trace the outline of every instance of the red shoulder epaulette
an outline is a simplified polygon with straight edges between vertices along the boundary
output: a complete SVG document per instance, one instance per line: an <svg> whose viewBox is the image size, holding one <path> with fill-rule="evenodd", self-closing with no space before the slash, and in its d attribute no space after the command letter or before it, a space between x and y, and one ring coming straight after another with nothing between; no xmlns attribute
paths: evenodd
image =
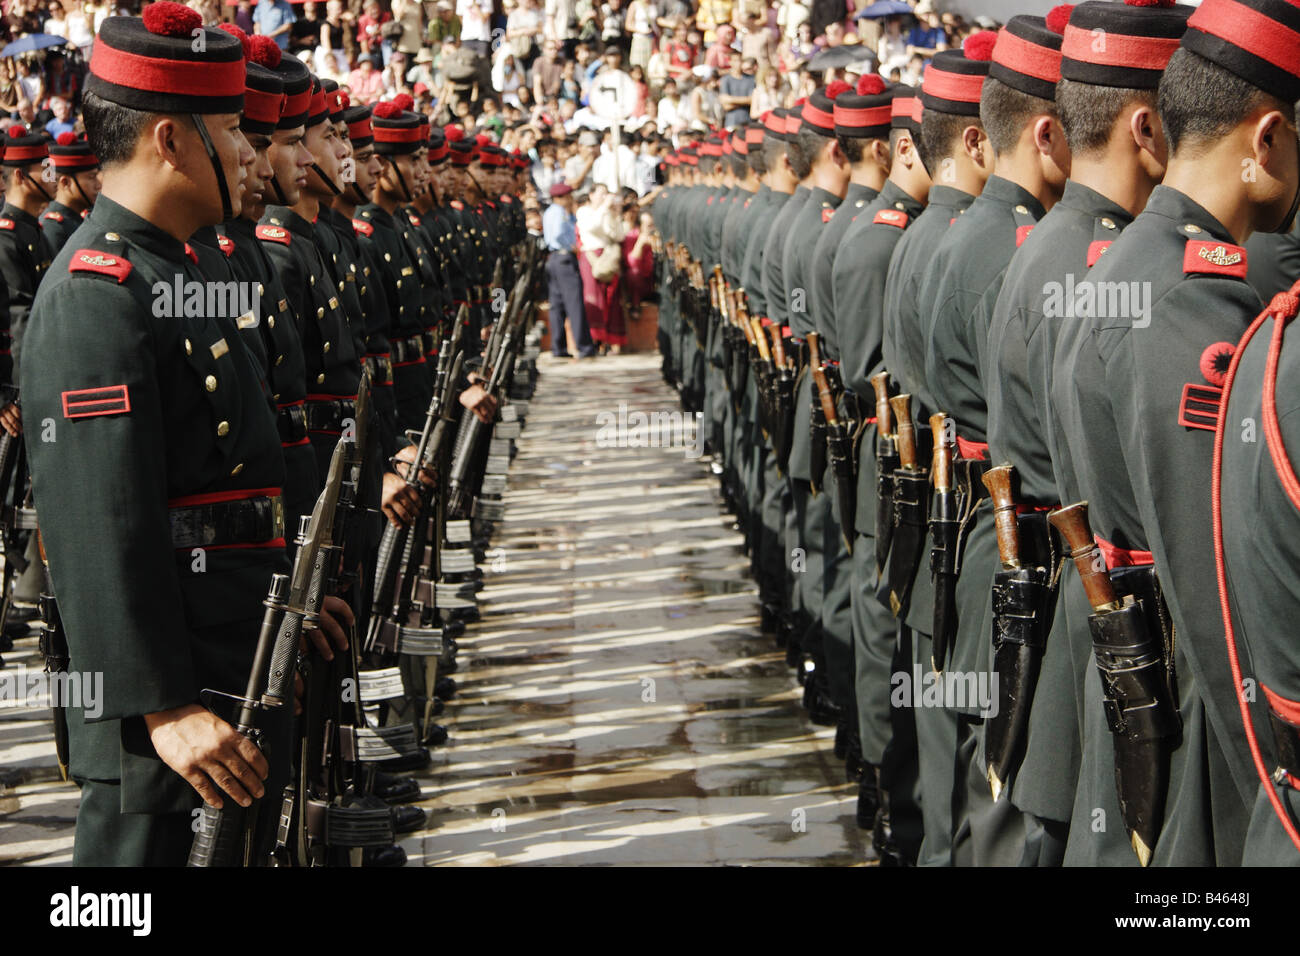
<svg viewBox="0 0 1300 956"><path fill-rule="evenodd" d="M132 270L132 263L119 256L114 256L90 249L80 249L72 257L68 267L70 272L90 272L113 276L120 283L124 282Z"/></svg>
<svg viewBox="0 0 1300 956"><path fill-rule="evenodd" d="M228 257L232 255L235 248L235 243L228 236L222 235L218 235L218 244L223 253Z"/></svg>
<svg viewBox="0 0 1300 956"><path fill-rule="evenodd" d="M408 214L408 219L411 225L417 227L421 225L421 218L413 213L410 214Z"/></svg>
<svg viewBox="0 0 1300 956"><path fill-rule="evenodd" d="M879 209L873 218L872 224L888 224L904 230L910 221L909 215L902 211L895 209Z"/></svg>
<svg viewBox="0 0 1300 956"><path fill-rule="evenodd" d="M462 201L458 200L452 200L450 204L456 210L460 211L465 209L465 205Z"/></svg>
<svg viewBox="0 0 1300 956"><path fill-rule="evenodd" d="M277 242L286 246L290 244L290 234L288 230L281 227L266 225L258 225L255 229L255 234L258 239Z"/></svg>
<svg viewBox="0 0 1300 956"><path fill-rule="evenodd" d="M8 218L0 218L0 229L9 230L15 230L15 224L13 220Z"/></svg>
<svg viewBox="0 0 1300 956"><path fill-rule="evenodd" d="M1185 274L1207 274L1224 275L1244 278L1247 273L1247 257L1245 248L1231 244L1213 241L1188 241L1186 245L1183 266Z"/></svg>
<svg viewBox="0 0 1300 956"><path fill-rule="evenodd" d="M45 213L42 218L50 219L57 222L63 222L64 217L59 212L50 210Z"/></svg>
<svg viewBox="0 0 1300 956"><path fill-rule="evenodd" d="M353 219L351 220L355 233L369 237L373 235L374 227L372 223L359 219Z"/></svg>

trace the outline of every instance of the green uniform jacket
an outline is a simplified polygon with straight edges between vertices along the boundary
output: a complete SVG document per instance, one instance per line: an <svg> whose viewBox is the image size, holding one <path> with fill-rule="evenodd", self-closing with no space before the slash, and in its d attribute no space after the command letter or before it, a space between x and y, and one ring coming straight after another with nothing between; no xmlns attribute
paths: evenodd
<svg viewBox="0 0 1300 956"><path fill-rule="evenodd" d="M76 238L58 256L34 303L28 347L31 367L42 370L26 384L23 412L36 499L40 504L42 533L71 653L72 670L103 673L102 713L72 744L72 773L78 777L122 781L122 811L185 812L199 800L188 784L158 760L146 735L142 715L198 702L202 688L243 693L271 572L287 570L283 540L258 548L208 549L201 564L188 549L173 549L168 502L191 495L258 489L278 494L285 474L269 396L233 322L216 316L159 316L154 284L204 280L181 243L107 197L101 197Z"/></svg>

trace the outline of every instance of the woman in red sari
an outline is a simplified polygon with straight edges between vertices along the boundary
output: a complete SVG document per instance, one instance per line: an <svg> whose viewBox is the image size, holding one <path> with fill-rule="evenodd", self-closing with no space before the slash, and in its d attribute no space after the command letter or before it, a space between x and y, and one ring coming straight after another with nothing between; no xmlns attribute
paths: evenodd
<svg viewBox="0 0 1300 956"><path fill-rule="evenodd" d="M588 201L577 211L578 259L582 281L585 313L592 338L603 354L611 347L626 344L626 326L619 301L619 289L622 270L622 252L623 224L617 199L602 184L593 185Z"/></svg>

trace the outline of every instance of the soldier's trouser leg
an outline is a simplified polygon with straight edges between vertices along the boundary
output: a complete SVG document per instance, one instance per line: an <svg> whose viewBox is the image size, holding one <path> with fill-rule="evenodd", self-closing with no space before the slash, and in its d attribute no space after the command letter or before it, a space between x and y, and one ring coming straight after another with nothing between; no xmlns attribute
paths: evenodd
<svg viewBox="0 0 1300 956"><path fill-rule="evenodd" d="M101 867L184 866L193 842L192 815L187 813L149 814L121 812L121 781L79 780L81 800L78 812L73 854L73 866Z"/></svg>
<svg viewBox="0 0 1300 956"><path fill-rule="evenodd" d="M925 706L924 701L916 699L915 679L909 690L916 728L924 835L918 860L920 866L952 866L952 840L954 784L957 778L955 758L958 740L957 713L939 705ZM932 641L929 635L912 629L912 677L919 677L923 694L925 676L931 668Z"/></svg>
<svg viewBox="0 0 1300 956"><path fill-rule="evenodd" d="M827 674L831 696L843 709L846 726L857 732L853 627L851 606L853 586L853 572L852 561L842 540L838 500L835 492L833 468L828 464L823 479L823 491L821 497L825 499L823 537L823 598L821 608L821 621L824 651L827 661Z"/></svg>
<svg viewBox="0 0 1300 956"><path fill-rule="evenodd" d="M761 568L763 573L765 590L773 599L788 607L789 594L786 585L787 566L782 546L784 527L783 508L787 490L787 483L780 475L776 466L776 456L764 445L756 450L762 463L762 494L759 510L761 525Z"/></svg>
<svg viewBox="0 0 1300 956"><path fill-rule="evenodd" d="M796 637L800 642L805 639L811 620L811 611L805 602L805 593L801 582L807 571L806 549L803 540L804 513L807 505L808 491L807 483L790 478L787 471L786 477L788 506L784 516L783 560L787 571L787 577L792 609L795 613Z"/></svg>
<svg viewBox="0 0 1300 956"><path fill-rule="evenodd" d="M954 866L1008 866L1033 865L1034 860L1028 859L1025 849L1026 831L1025 814L1013 804L1006 793L994 804L985 770L984 719L963 714L959 718L959 759L966 758L965 794L958 792L959 809L956 813L958 833L954 838Z"/></svg>

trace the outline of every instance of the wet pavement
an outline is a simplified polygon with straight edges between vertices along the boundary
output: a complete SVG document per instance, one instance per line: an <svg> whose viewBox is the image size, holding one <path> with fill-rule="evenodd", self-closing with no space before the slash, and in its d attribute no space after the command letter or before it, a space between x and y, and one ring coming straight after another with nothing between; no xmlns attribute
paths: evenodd
<svg viewBox="0 0 1300 956"><path fill-rule="evenodd" d="M720 506L716 481L699 457L693 422L683 422L675 396L660 380L658 355L630 355L580 362L540 360L542 375L509 476L505 514L487 554L481 621L460 640L459 692L441 718L452 736L420 779L429 825L401 839L411 865L718 865L847 865L862 862L867 848L854 823L856 788L844 783L843 765L832 756L833 729L813 727L800 705L800 691L773 640L759 632L758 604L737 535ZM76 789L58 781L48 721L40 710L0 706L0 863L68 863L77 801ZM4 657L37 668L34 637Z"/></svg>

